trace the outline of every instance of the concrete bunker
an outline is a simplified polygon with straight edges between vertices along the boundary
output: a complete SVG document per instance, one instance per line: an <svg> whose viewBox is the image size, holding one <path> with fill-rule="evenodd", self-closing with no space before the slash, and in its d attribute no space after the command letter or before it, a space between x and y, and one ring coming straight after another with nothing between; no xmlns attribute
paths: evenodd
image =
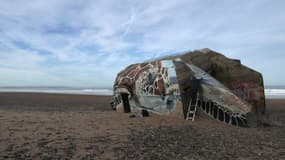
<svg viewBox="0 0 285 160"><path fill-rule="evenodd" d="M133 64L124 69L117 75L114 86L114 94L112 99L113 109L124 108L124 112L140 112L144 110L158 114L165 115L173 115L176 111L182 114L176 114L186 119L196 114L196 108L209 116L219 121L234 125L245 127L254 125L258 122L260 115L265 114L265 103L263 79L261 74L241 64L239 60L231 59L226 57L221 54L209 49L202 49L160 58L141 63Z"/></svg>

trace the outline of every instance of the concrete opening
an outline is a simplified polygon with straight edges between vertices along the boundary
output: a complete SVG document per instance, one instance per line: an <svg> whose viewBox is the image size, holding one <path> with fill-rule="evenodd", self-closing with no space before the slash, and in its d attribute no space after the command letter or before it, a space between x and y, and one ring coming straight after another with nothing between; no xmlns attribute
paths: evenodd
<svg viewBox="0 0 285 160"><path fill-rule="evenodd" d="M121 93L121 95L123 102L124 112L126 113L130 113L131 112L128 96L130 95L126 93Z"/></svg>

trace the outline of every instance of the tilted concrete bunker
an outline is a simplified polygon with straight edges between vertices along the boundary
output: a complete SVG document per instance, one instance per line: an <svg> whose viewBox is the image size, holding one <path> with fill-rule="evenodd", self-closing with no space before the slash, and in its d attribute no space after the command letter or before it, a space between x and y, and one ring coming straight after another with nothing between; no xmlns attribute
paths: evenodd
<svg viewBox="0 0 285 160"><path fill-rule="evenodd" d="M240 60L230 59L217 52L207 49L202 49L152 60L143 63L133 64L129 66L117 75L114 86L114 94L112 100L112 105L114 109L123 108L125 112L137 112L144 110L163 115L171 115L175 113L180 112L181 117L188 118L190 113L196 112L196 108L211 117L220 121L234 125L241 126L249 126L254 125L258 122L260 115L265 113L265 102L263 78L261 74L241 64ZM193 109L193 104L195 104L195 110Z"/></svg>

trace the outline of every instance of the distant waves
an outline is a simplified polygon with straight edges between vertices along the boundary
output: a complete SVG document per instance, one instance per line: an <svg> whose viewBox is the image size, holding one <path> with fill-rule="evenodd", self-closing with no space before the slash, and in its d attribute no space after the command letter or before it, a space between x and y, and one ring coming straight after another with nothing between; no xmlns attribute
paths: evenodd
<svg viewBox="0 0 285 160"><path fill-rule="evenodd" d="M80 88L56 87L42 87L44 88L38 87L30 87L32 88L24 87L0 87L0 92L14 92L33 93L46 93L65 94L69 94L88 95L112 95L113 93L112 89L106 89L86 88ZM285 89L265 89L265 95L267 99L285 99Z"/></svg>
<svg viewBox="0 0 285 160"><path fill-rule="evenodd" d="M110 89L106 89L86 88L72 88L62 87L64 88L56 87L54 88L50 87L46 87L42 88L38 87L33 87L29 88L25 87L2 87L4 88L0 88L0 92L9 92L34 93L45 93L64 94L69 94L88 95L112 95L113 93L114 92Z"/></svg>
<svg viewBox="0 0 285 160"><path fill-rule="evenodd" d="M285 99L285 89L265 89L265 95L267 99Z"/></svg>

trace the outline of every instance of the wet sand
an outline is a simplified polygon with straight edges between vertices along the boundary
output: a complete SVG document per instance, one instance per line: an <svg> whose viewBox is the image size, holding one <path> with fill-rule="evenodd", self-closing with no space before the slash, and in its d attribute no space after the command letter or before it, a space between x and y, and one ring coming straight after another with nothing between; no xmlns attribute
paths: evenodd
<svg viewBox="0 0 285 160"><path fill-rule="evenodd" d="M129 114L119 113L111 110L109 103L111 97L105 96L70 95L56 94L15 93L0 93L0 159L186 159L285 159L285 100L267 100L267 110L266 117L269 121L271 125L265 127L249 128L241 128L220 123L212 119L201 116L197 116L195 122L187 121L173 117L161 116L153 115L146 118L130 118Z"/></svg>

